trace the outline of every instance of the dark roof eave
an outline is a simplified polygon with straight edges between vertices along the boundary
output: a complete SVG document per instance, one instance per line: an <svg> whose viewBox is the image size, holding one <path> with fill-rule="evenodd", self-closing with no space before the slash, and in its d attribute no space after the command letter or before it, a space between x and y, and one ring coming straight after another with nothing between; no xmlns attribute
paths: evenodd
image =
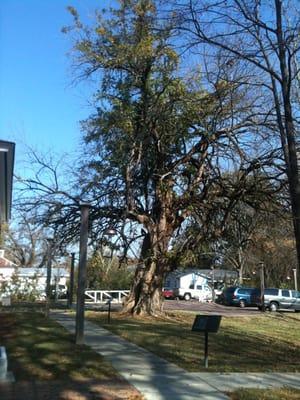
<svg viewBox="0 0 300 400"><path fill-rule="evenodd" d="M14 163L15 151L15 143L11 142L5 141L0 140L0 222L6 222L10 219L11 213L12 198L13 178Z"/></svg>

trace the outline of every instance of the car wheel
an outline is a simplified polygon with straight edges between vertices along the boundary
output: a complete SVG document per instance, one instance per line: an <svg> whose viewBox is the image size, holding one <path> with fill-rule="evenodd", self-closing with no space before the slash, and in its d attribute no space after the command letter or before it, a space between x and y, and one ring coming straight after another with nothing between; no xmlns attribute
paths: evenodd
<svg viewBox="0 0 300 400"><path fill-rule="evenodd" d="M245 300L240 300L239 303L240 308L245 308L246 307L246 303Z"/></svg>
<svg viewBox="0 0 300 400"><path fill-rule="evenodd" d="M275 302L271 302L269 308L271 312L275 312L277 311L279 307L277 303Z"/></svg>
<svg viewBox="0 0 300 400"><path fill-rule="evenodd" d="M184 296L184 300L188 301L189 299L190 301L191 297L190 293L185 293Z"/></svg>

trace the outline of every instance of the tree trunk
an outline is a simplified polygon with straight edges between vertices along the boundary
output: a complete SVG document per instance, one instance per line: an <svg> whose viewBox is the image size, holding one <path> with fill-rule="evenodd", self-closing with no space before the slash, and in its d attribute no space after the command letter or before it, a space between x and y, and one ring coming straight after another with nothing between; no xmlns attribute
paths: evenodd
<svg viewBox="0 0 300 400"><path fill-rule="evenodd" d="M287 153L286 159L287 171L293 218L293 223L296 242L297 257L298 263L298 277L300 274L300 185L298 165L296 139L296 133L291 102L291 78L289 69L287 63L287 49L285 39L283 34L282 17L282 0L275 0L277 29L276 33L278 44L278 54L280 63L282 95L282 99L284 111L285 123L285 131L288 150L283 149L285 153Z"/></svg>
<svg viewBox="0 0 300 400"><path fill-rule="evenodd" d="M131 291L123 307L122 313L129 313L135 315L152 315L156 316L162 314L163 301L162 292L163 280L161 277L161 267L155 260L146 265L139 265L137 269Z"/></svg>
<svg viewBox="0 0 300 400"><path fill-rule="evenodd" d="M239 273L239 284L242 285L243 285L243 283L244 265L242 258L242 251L240 247L238 250L238 257Z"/></svg>
<svg viewBox="0 0 300 400"><path fill-rule="evenodd" d="M167 253L169 240L173 231L171 225L167 226L165 217L162 221L153 227L148 228L148 232L145 236L142 247L139 267L137 267L130 293L123 306L122 313L127 313L133 315L150 315L157 316L163 313L163 302L162 289L164 280L166 275L169 271L169 264L166 255Z"/></svg>

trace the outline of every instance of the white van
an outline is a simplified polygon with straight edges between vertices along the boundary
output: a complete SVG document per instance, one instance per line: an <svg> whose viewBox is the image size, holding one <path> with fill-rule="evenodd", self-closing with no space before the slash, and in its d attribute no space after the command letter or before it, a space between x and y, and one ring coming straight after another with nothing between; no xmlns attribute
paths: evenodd
<svg viewBox="0 0 300 400"><path fill-rule="evenodd" d="M201 302L210 301L212 300L212 289L206 284L192 284L187 288L175 288L174 291L174 296L179 298L181 299L188 300L193 299L191 298L197 299Z"/></svg>

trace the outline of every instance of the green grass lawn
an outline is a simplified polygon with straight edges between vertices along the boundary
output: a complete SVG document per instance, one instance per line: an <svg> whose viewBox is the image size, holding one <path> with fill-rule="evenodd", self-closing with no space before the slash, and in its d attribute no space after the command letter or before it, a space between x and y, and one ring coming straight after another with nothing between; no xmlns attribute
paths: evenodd
<svg viewBox="0 0 300 400"><path fill-rule="evenodd" d="M96 379L106 380L119 379L117 372L99 355L91 350L86 346L75 346L72 336L64 329L59 325L53 321L45 318L43 314L36 312L25 312L21 313L0 313L0 344L5 346L7 350L9 362L9 370L13 371L17 381L23 380L73 380Z"/></svg>
<svg viewBox="0 0 300 400"><path fill-rule="evenodd" d="M203 369L203 352L204 345L203 334L190 331L195 315L191 313L169 313L167 318L163 319L143 318L125 318L113 312L111 323L107 325L107 313L88 311L85 316L90 320L97 323L144 348L190 371L249 372L253 371L268 372L272 371L289 372L300 371L300 315L292 313L267 313L254 317L223 317L218 334L209 334L209 370Z"/></svg>
<svg viewBox="0 0 300 400"><path fill-rule="evenodd" d="M104 382L114 381L117 385L114 390L118 390L121 380L117 372L99 355L92 351L86 346L75 346L71 335L59 325L39 312L26 311L21 312L0 313L0 345L6 345L9 358L9 369L14 372L17 382L32 381L52 382L56 386L58 381L63 382L64 389L69 381L82 383L92 379ZM223 317L219 333L209 335L209 371L245 372L250 371L300 371L300 315L289 313L268 313L253 317ZM183 367L189 371L207 371L202 367L203 353L203 335L191 332L191 328L195 315L191 313L169 313L165 319L141 318L125 318L116 313L112 314L111 324L107 324L107 313L87 311L86 317L131 341ZM231 400L295 400L300 398L300 390L283 388L270 390L242 389L229 394ZM84 393L89 400L93 394L89 385ZM124 389L128 391L124 398L139 398L128 389ZM15 397L6 397L11 400Z"/></svg>

